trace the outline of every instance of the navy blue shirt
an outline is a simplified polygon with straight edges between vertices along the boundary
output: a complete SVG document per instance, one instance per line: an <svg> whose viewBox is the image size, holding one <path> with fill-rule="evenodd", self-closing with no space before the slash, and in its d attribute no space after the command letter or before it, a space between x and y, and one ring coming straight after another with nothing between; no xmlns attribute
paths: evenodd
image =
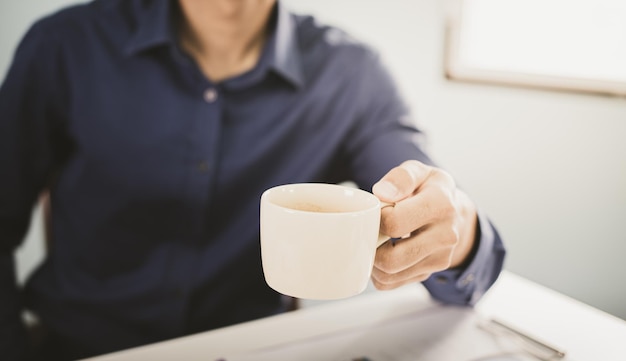
<svg viewBox="0 0 626 361"><path fill-rule="evenodd" d="M257 65L250 71L218 83L210 82L177 43L176 26L181 14L175 1L103 0L69 8L38 21L24 37L0 91L0 301L0 355L11 355L24 340L18 313L25 308L33 310L70 359L103 353L193 333L282 312L281 296L267 286L262 275L259 246L259 198L264 189L283 183L352 181L367 190L391 168L410 158L432 164L420 146L420 134L396 87L375 52L338 29L320 25L313 18L291 14L279 3L270 21L270 35ZM485 217L480 215L480 241L472 259L462 268L435 273L424 285L442 302L473 304L494 282L502 266L504 250L498 234ZM34 203L45 188L51 195L51 225L47 257L21 290L15 283L13 253L24 237Z"/></svg>

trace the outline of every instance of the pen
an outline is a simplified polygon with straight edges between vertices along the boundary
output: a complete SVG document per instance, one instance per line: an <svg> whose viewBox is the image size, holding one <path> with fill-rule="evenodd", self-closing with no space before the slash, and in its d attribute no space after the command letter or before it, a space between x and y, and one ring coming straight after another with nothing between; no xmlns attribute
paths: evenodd
<svg viewBox="0 0 626 361"><path fill-rule="evenodd" d="M565 351L538 339L520 331L511 326L508 325L500 321L495 319L491 319L490 322L515 334L528 342L544 348L554 353L555 357L561 358L565 357Z"/></svg>

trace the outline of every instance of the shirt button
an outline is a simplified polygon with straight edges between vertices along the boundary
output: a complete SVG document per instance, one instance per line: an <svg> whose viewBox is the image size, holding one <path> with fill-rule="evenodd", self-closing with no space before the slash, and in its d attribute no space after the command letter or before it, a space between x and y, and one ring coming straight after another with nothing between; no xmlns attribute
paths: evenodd
<svg viewBox="0 0 626 361"><path fill-rule="evenodd" d="M461 284L462 286L466 286L470 284L474 279L474 275L470 273L466 277L461 280Z"/></svg>
<svg viewBox="0 0 626 361"><path fill-rule="evenodd" d="M200 161L197 165L197 170L200 172L204 173L208 171L209 169L209 165L207 161Z"/></svg>
<svg viewBox="0 0 626 361"><path fill-rule="evenodd" d="M208 88L204 93L204 100L208 103L212 103L216 101L218 96L218 95L217 91L213 88Z"/></svg>

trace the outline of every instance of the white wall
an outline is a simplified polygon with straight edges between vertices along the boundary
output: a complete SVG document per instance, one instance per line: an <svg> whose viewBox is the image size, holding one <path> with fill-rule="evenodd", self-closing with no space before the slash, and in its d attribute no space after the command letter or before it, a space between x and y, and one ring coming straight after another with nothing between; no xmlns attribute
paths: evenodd
<svg viewBox="0 0 626 361"><path fill-rule="evenodd" d="M497 224L510 250L505 268L626 319L626 262L621 261L626 253L626 149L626 100L618 98L450 82L443 79L444 0L286 0L287 4L297 11L316 14L323 21L340 26L379 49L415 110L419 125L429 134L431 152L439 163L449 170ZM16 42L33 18L61 4L74 2L67 0L31 0L16 2L0 0L0 71L6 68ZM22 251L20 274L25 274L42 253L37 241L41 233L35 226L28 249Z"/></svg>

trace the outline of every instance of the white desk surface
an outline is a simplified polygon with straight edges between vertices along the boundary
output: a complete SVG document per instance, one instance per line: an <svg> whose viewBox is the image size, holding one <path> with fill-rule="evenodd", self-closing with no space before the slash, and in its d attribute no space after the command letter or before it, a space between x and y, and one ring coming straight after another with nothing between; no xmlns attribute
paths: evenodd
<svg viewBox="0 0 626 361"><path fill-rule="evenodd" d="M443 306L432 301L424 287L411 285L392 291L375 291L351 298L185 337L96 357L91 361L184 360L278 360L277 355L290 355L291 360L348 361L358 356L365 356L362 352L346 358L347 352L358 352L359 346L369 354L380 345L391 345L390 350L405 352L404 357L384 355L373 359L459 361L478 359L490 345L477 338L476 320L493 317L537 338L566 351L565 361L626 361L626 321L622 320L504 270L496 283L475 308ZM419 348L419 353L407 358L408 347Z"/></svg>

